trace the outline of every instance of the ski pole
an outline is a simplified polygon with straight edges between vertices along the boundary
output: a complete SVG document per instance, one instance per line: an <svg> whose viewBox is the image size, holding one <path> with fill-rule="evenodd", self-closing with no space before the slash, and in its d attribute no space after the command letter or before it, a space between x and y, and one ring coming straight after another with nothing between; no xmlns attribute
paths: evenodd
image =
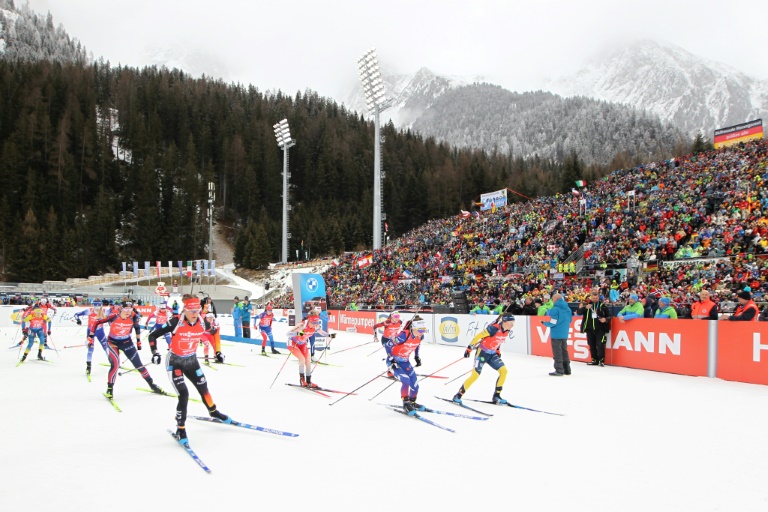
<svg viewBox="0 0 768 512"><path fill-rule="evenodd" d="M51 346L55 352L56 352L58 357L61 358L61 356L59 352L56 348L54 342L53 344L52 336L49 334L47 337L47 341L50 341L51 345ZM43 344L46 345L47 345L47 343Z"/></svg>
<svg viewBox="0 0 768 512"><path fill-rule="evenodd" d="M63 346L63 349L74 348L79 347L83 347L88 345L86 344L81 344L77 345Z"/></svg>
<svg viewBox="0 0 768 512"><path fill-rule="evenodd" d="M376 349L371 353L366 356L366 357L370 357L370 356L375 354L383 347L377 347L377 349Z"/></svg>
<svg viewBox="0 0 768 512"><path fill-rule="evenodd" d="M375 398L377 397L385 391L390 387L397 382L399 382L399 380L393 380L393 381L388 384L388 385L375 395L368 400L371 401Z"/></svg>
<svg viewBox="0 0 768 512"><path fill-rule="evenodd" d="M290 351L289 351L287 356L283 364L277 374L275 378L270 386L270 390L274 384L282 371L285 365L292 355Z"/></svg>
<svg viewBox="0 0 768 512"><path fill-rule="evenodd" d="M470 373L471 373L472 370L470 370L449 381L444 384L445 385L449 384L461 378Z"/></svg>
<svg viewBox="0 0 768 512"><path fill-rule="evenodd" d="M372 379L368 381L352 391L348 394L344 395L335 401L330 403L329 405L333 405L341 400L354 393L363 387L369 384L378 378L384 375L385 375L388 370L385 370L385 371L379 374Z"/></svg>
<svg viewBox="0 0 768 512"><path fill-rule="evenodd" d="M339 350L340 351L334 353L334 355L338 354L342 352L356 348L367 345L369 344L378 342L378 340L374 340L369 342L368 342L351 347L345 349Z"/></svg>
<svg viewBox="0 0 768 512"><path fill-rule="evenodd" d="M139 370L143 368L146 368L146 365L140 365L142 366L121 372L118 372L118 375L121 376L128 373Z"/></svg>
<svg viewBox="0 0 768 512"><path fill-rule="evenodd" d="M463 357L462 357L454 361L443 367L430 374L426 375L420 379L418 380L421 381L432 376L436 374L442 370L451 366L463 360L465 358Z"/></svg>

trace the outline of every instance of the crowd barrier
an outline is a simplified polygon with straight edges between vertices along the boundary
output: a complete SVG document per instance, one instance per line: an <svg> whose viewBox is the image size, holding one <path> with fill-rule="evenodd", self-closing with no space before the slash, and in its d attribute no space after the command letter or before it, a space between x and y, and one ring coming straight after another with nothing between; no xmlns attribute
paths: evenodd
<svg viewBox="0 0 768 512"><path fill-rule="evenodd" d="M623 322L613 317L606 347L606 361L608 365L694 376L702 376L740 382L768 385L768 322L745 322L689 320L637 319ZM463 350L479 332L496 319L496 315L470 315L418 313L428 324L425 342L459 347ZM508 339L501 347L503 353L512 353L551 357L551 330L542 324L548 317L516 316L516 323ZM328 312L328 330L373 335L375 324L384 320L388 314L382 312L362 311L332 311ZM580 332L582 317L573 317L567 340L570 358L574 361L589 361L590 356L585 333ZM51 323L54 335L62 329L70 333L85 331L74 323L74 315L86 307L59 308ZM218 315L223 340L260 344L260 336L253 330L252 339L235 337L231 315ZM22 306L0 306L0 328L18 328ZM275 323L290 325L295 310L274 309ZM136 307L143 315L142 325L146 327L146 319L155 309L154 305ZM285 341L275 336L276 346L283 347ZM402 314L404 322L410 318L408 314Z"/></svg>

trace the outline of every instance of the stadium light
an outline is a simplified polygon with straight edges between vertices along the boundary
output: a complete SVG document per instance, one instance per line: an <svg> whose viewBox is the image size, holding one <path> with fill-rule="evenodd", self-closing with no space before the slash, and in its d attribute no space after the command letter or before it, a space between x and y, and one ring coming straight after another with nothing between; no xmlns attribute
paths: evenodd
<svg viewBox="0 0 768 512"><path fill-rule="evenodd" d="M288 182L289 148L297 144L291 137L287 119L283 119L273 126L278 145L283 151L283 174L282 219L282 242L281 263L287 263L288 257L288 239L290 236L288 232Z"/></svg>
<svg viewBox="0 0 768 512"><path fill-rule="evenodd" d="M366 100L366 107L374 117L375 130L374 141L374 154L373 229L373 250L381 249L382 244L382 224L384 219L382 209L381 162L380 113L387 109L391 105L391 101L386 98L384 85L381 76L375 49L371 49L358 59L358 69Z"/></svg>

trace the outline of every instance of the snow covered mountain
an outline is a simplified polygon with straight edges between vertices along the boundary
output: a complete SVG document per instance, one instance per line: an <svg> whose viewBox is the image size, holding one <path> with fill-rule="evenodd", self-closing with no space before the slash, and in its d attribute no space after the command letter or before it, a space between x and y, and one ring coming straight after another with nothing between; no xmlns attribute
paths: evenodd
<svg viewBox="0 0 768 512"><path fill-rule="evenodd" d="M452 78L438 75L423 67L416 72L411 74L396 73L385 69L381 70L382 79L388 97L393 99L393 105L382 114L382 120L391 119L396 127L408 128L433 104L435 100L448 91L467 84L466 80L458 78ZM368 114L365 105L365 99L362 87L358 81L345 103L347 107L358 112Z"/></svg>
<svg viewBox="0 0 768 512"><path fill-rule="evenodd" d="M674 45L645 40L630 46L621 47L601 58L596 58L572 75L548 81L544 89L565 96L582 96L626 104L656 114L691 135L700 131L710 137L714 129L740 123L751 119L768 117L768 81L760 81L724 64L704 59Z"/></svg>
<svg viewBox="0 0 768 512"><path fill-rule="evenodd" d="M198 78L204 75L214 80L222 79L225 83L231 81L231 73L227 66L216 56L202 48L196 48L181 44L159 47L146 47L143 52L145 61L151 66L163 67L180 70L193 77Z"/></svg>

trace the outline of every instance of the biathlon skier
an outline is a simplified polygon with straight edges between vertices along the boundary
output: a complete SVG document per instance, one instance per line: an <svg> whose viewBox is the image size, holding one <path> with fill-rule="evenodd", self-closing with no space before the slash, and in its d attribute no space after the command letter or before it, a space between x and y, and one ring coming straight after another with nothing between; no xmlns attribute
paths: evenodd
<svg viewBox="0 0 768 512"><path fill-rule="evenodd" d="M164 302L158 306L157 310L150 315L147 319L147 327L149 330L149 324L152 319L155 318L155 323L150 333L163 327L175 316L170 308L168 308L167 302ZM168 347L170 347L171 339L170 334L166 334L165 338Z"/></svg>
<svg viewBox="0 0 768 512"><path fill-rule="evenodd" d="M77 324L82 326L81 316L88 315L88 323L86 335L86 339L88 350L87 356L86 371L87 376L91 374L92 358L94 347L94 338L97 338L108 357L109 351L107 344L106 336L102 324L96 323L106 317L102 302L98 300L94 300L91 308L83 311L74 315Z"/></svg>
<svg viewBox="0 0 768 512"><path fill-rule="evenodd" d="M374 325L374 339L377 338L376 330L383 327L383 332L381 338L381 345L386 348L387 344L393 341L400 332L403 326L403 322L400 318L400 314L398 311L394 311L388 315L388 317L381 322ZM386 360L386 364L388 369L387 373L387 377L391 378L395 377L390 367L391 363L391 358L388 353ZM420 359L418 359L419 364L416 366L420 366Z"/></svg>
<svg viewBox="0 0 768 512"><path fill-rule="evenodd" d="M133 303L129 301L124 301L121 308L116 312L105 318L96 321L95 328L109 322L110 332L107 340L108 356L110 363L110 369L108 375L108 385L106 396L111 399L114 395L113 390L119 367L119 354L121 350L145 380L153 392L163 394L163 390L153 382L152 378L143 363L131 338L131 331L135 328Z"/></svg>
<svg viewBox="0 0 768 512"><path fill-rule="evenodd" d="M308 342L313 334L318 333L335 339L335 334L329 334L321 329L320 320L318 316L315 321L307 324L307 331L300 330L296 335L290 336L287 345L288 350L299 360L300 385L304 387L317 388L318 386L311 381L312 362ZM295 328L290 332L296 331Z"/></svg>
<svg viewBox="0 0 768 512"><path fill-rule="evenodd" d="M500 346L508 337L511 330L514 326L515 317L506 313L501 316L501 321L488 325L482 332L475 336L465 351L464 357L468 359L472 350L476 349L474 365L471 375L464 383L457 394L453 398L454 402L461 403L464 394L479 377L486 363L499 373L492 400L496 404L504 404L508 402L500 396L507 374L507 370L501 357Z"/></svg>
<svg viewBox="0 0 768 512"><path fill-rule="evenodd" d="M418 354L418 350L426 332L426 321L416 314L405 327L394 339L387 343L386 348L390 362L390 366L394 373L395 378L402 382L401 395L404 411L410 415L426 409L423 405L416 403L419 388L417 375L410 361L410 355L414 353ZM416 355L417 366L420 364L420 358Z"/></svg>
<svg viewBox="0 0 768 512"><path fill-rule="evenodd" d="M36 308L32 314L25 317L23 321L28 323L28 343L20 362L25 361L37 337L39 350L37 360L45 360L42 353L46 343L46 327L50 319L44 314L44 310L40 308Z"/></svg>
<svg viewBox="0 0 768 512"><path fill-rule="evenodd" d="M274 320L273 307L271 303L268 303L265 307L265 311L255 316L254 321L261 333L262 339L262 355L266 355L266 346L267 340L269 340L272 354L279 354L281 353L274 348L274 340L272 330L272 324Z"/></svg>
<svg viewBox="0 0 768 512"><path fill-rule="evenodd" d="M193 383L208 410L210 416L219 420L224 423L233 422L228 416L218 411L216 406L212 399L207 386L207 382L196 356L198 346L205 332L205 322L200 318L201 308L200 300L189 295L185 295L183 301L184 305L183 310L179 316L173 318L163 327L150 333L149 342L152 353L152 363L161 364L161 355L157 352L156 339L167 333L171 334L171 341L170 350L167 354L165 364L168 376L178 396L175 419L177 424L176 438L184 444L189 444L185 427L189 395L189 391L185 381L185 377Z"/></svg>

